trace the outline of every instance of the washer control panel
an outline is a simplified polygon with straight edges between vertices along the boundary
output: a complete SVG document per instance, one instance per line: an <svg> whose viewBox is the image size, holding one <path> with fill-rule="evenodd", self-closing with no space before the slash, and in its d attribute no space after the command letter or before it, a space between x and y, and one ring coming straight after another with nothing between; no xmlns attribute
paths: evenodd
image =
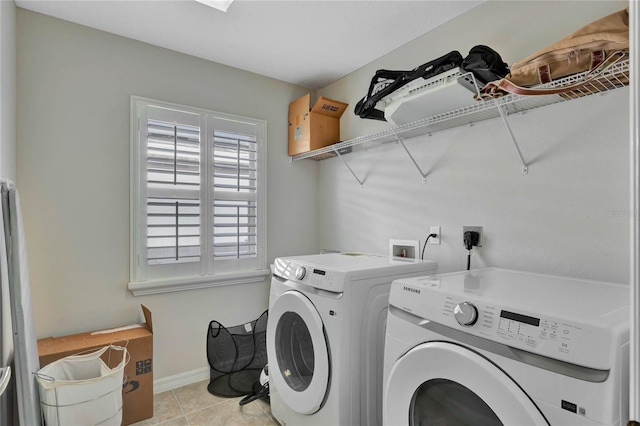
<svg viewBox="0 0 640 426"><path fill-rule="evenodd" d="M343 273L318 268L312 265L300 264L295 262L291 262L279 259L278 258L274 264L273 274L287 280L303 284L320 289L333 292L343 292L345 277Z"/></svg>
<svg viewBox="0 0 640 426"><path fill-rule="evenodd" d="M476 302L462 301L447 296L442 307L442 316L447 317L453 317L457 323L468 329L473 328L475 334L528 350L544 346L547 352L551 349L558 353L571 354L574 347L573 341L577 339L583 339L583 328L576 324L566 321L529 315L524 313L506 309L493 305Z"/></svg>
<svg viewBox="0 0 640 426"><path fill-rule="evenodd" d="M389 301L391 305L417 317L509 346L545 356L592 368L605 369L611 368L610 349L614 338L611 330L591 322L580 322L568 317L541 315L527 310L525 300L520 304L510 304L506 301L475 294L451 294L439 290L441 286L437 279L423 278L395 281L392 287Z"/></svg>

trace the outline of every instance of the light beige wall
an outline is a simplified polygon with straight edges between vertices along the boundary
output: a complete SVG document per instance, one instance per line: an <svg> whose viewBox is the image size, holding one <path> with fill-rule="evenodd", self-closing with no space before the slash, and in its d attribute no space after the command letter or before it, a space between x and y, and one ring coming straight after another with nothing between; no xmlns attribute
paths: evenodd
<svg viewBox="0 0 640 426"><path fill-rule="evenodd" d="M290 164L287 154L287 115L289 102L307 92L303 88L24 10L18 9L18 169L17 184L21 193L33 296L37 336L61 335L125 324L138 319L139 304L144 304L153 311L155 331L155 378L159 379L206 367L205 344L207 324L214 319L230 326L256 318L267 306L269 282L139 297L133 297L127 289L129 274L129 96L134 95L266 120L268 125L268 258L271 262L277 256L316 252L316 186L317 168L315 164ZM295 194L295 210L290 208Z"/></svg>
<svg viewBox="0 0 640 426"><path fill-rule="evenodd" d="M0 8L0 176L15 180L16 176L16 111L16 7L14 1L0 1Z"/></svg>
<svg viewBox="0 0 640 426"><path fill-rule="evenodd" d="M629 208L628 89L617 92L511 116L510 122L526 160L530 163L528 175L523 175L517 154L500 119L493 120L407 141L406 145L422 168L429 173L425 184L401 146L396 144L343 156L359 177L366 179L363 189L338 159L325 160L321 163L319 192L320 246L346 250L361 250L388 253L388 239L411 239L423 242L432 224L442 226L442 244L427 246L425 257L439 261L441 272L465 269L467 252L462 246L462 225L484 226L485 244L473 256L472 267L495 266L628 283L629 245ZM371 78L377 69L407 70L457 49L465 56L473 45L484 44L497 50L506 62L511 64L565 36L591 21L624 8L627 2L489 1L321 90L322 95L348 102L352 107L342 118L342 133L345 140L388 128L387 123L361 119L353 114L353 106L366 92Z"/></svg>
<svg viewBox="0 0 640 426"><path fill-rule="evenodd" d="M288 102L306 93L305 89L30 12L18 8L17 179L23 206L38 336L57 335L124 324L135 319L140 302L154 311L156 379L205 367L205 328L211 318L234 324L256 316L267 306L268 283L138 297L127 292L129 247L129 96L133 94L268 120L268 195L269 257L316 252L319 247L386 252L389 238L423 239L429 225L442 225L443 245L428 247L426 257L437 259L444 271L463 268L465 252L461 247L461 225L485 225L486 246L474 256L474 264L511 267L625 282L628 268L628 218L608 215L628 208L627 102L624 92L577 102L575 106L560 105L514 117L512 124L531 167L528 175L522 175L515 153L500 122L494 121L407 142L420 164L431 172L425 185L399 146L393 146L344 157L367 179L362 190L339 160L289 162L286 152ZM321 90L322 94L351 104L342 121L344 139L382 129L386 124L359 119L351 112L377 68L408 69L455 48L464 53L475 44L492 45L510 63L563 35L573 25L619 9L621 2L597 2L575 9L575 2L554 2L551 15L531 2L490 2ZM536 37L529 36L532 27L522 22L546 22Z"/></svg>

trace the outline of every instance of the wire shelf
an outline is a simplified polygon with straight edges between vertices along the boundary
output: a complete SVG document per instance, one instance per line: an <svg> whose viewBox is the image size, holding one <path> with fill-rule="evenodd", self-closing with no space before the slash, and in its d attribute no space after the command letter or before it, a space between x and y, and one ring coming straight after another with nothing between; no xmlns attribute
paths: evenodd
<svg viewBox="0 0 640 426"><path fill-rule="evenodd" d="M291 157L292 161L306 159L321 160L372 147L430 134L495 118L502 116L500 110L508 114L512 114L571 100L615 90L628 85L629 77L629 60L624 60L610 67L599 77L588 84L576 90L560 94L528 96L523 95L509 94L499 98L476 101L468 106L388 129L341 142L319 149L296 155ZM552 88L565 86L580 82L587 72L566 77L553 82L538 86L538 88Z"/></svg>

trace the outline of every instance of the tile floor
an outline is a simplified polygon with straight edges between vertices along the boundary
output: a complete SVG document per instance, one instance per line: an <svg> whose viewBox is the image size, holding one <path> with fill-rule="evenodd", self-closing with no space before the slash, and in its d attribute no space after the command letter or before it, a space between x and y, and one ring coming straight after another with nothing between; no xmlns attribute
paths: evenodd
<svg viewBox="0 0 640 426"><path fill-rule="evenodd" d="M278 426L277 422L271 415L270 407L265 401L257 400L242 406L238 405L241 398L223 398L212 395L207 390L208 381L202 381L173 390L154 395L154 417L134 424L136 426L150 426L154 425L171 426L227 426L236 425L259 426Z"/></svg>

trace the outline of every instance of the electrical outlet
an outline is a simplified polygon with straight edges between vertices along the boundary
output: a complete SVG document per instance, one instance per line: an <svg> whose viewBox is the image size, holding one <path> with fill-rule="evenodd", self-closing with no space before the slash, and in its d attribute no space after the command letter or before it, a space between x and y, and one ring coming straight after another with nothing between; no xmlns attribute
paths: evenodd
<svg viewBox="0 0 640 426"><path fill-rule="evenodd" d="M483 245L483 233L482 226L463 226L463 234L468 231L472 231L477 232L479 237L477 247L482 247Z"/></svg>
<svg viewBox="0 0 640 426"><path fill-rule="evenodd" d="M431 226L430 229L429 233L432 234L436 234L436 236L429 239L429 244L438 245L442 244L441 243L441 227L439 226Z"/></svg>

